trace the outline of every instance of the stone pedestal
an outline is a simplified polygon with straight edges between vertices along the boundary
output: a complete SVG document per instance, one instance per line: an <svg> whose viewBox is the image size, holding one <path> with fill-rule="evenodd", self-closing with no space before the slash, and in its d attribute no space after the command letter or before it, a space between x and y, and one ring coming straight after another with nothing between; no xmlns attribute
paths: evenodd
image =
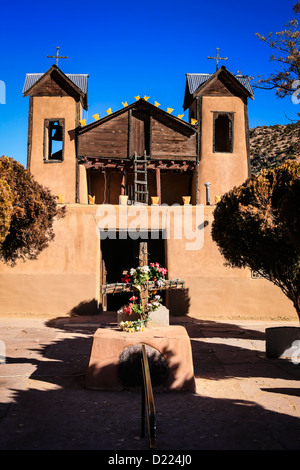
<svg viewBox="0 0 300 470"><path fill-rule="evenodd" d="M195 392L195 382L192 355L190 340L185 328L181 326L167 326L165 327L155 327L145 328L144 332L128 333L117 329L103 328L99 328L94 335L89 364L86 376L86 388L100 390L122 390L124 386L121 381L118 371L118 367L120 362L120 357L125 349L131 346L144 344L155 349L163 356L167 363L168 367L168 373L166 378L160 389L163 391L171 391L173 390Z"/></svg>
<svg viewBox="0 0 300 470"><path fill-rule="evenodd" d="M161 305L158 309L152 312L150 312L149 317L149 323L150 327L161 326L168 326L169 324L169 311L165 306Z"/></svg>
<svg viewBox="0 0 300 470"><path fill-rule="evenodd" d="M278 358L284 358L289 359L300 362L300 327L274 327L266 329L266 353L267 357Z"/></svg>

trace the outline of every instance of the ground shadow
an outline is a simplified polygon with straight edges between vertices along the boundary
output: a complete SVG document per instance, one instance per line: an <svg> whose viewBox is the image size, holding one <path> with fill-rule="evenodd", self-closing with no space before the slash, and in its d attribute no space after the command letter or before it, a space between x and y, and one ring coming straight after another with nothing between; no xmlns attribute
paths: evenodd
<svg viewBox="0 0 300 470"><path fill-rule="evenodd" d="M186 315L189 313L190 303L189 289L185 288L185 289L172 290L168 291L167 295L168 297L168 307L170 311L170 315L175 316L173 317Z"/></svg>
<svg viewBox="0 0 300 470"><path fill-rule="evenodd" d="M96 300L97 299L94 299L90 301L85 301L80 303L76 306L75 306L69 311L68 315L71 316L85 316L94 315L98 313L99 313L98 304Z"/></svg>
<svg viewBox="0 0 300 470"><path fill-rule="evenodd" d="M263 388L260 390L272 393L282 394L287 395L300 397L300 389L298 388Z"/></svg>
<svg viewBox="0 0 300 470"><path fill-rule="evenodd" d="M244 378L249 377L279 378L300 381L300 367L294 364L289 359L271 358L267 358L265 352L265 332L255 330L248 328L243 328L239 325L204 320L186 323L185 327L191 340L195 375L198 377L204 377L216 380L225 378L240 377ZM260 343L260 350L247 348L246 345L251 341ZM221 366L227 364L227 368Z"/></svg>
<svg viewBox="0 0 300 470"><path fill-rule="evenodd" d="M141 402L139 393L126 390L118 392L87 390L84 385L93 335L99 324L90 322L80 322L80 318L65 323L52 321L51 327L59 329L60 338L17 355L7 358L7 368L30 363L36 368L28 378L9 380L3 368L2 388L6 389L11 399L2 410L0 433L0 450L148 450L148 441L140 437ZM270 450L299 449L299 419L282 413L268 410L253 401L239 399L211 398L199 394L174 392L155 393L155 402L157 417L157 449L170 450L254 450L263 449ZM272 377L274 370L252 351L228 345L211 343L209 333L214 325L211 321L207 333L198 325L186 326L191 338L196 376L212 380L224 379L231 376L218 358L222 355L227 357L231 366L233 357L242 360L243 353L249 358L248 367L244 368L243 377L262 377L262 370L267 377ZM230 330L225 323L223 330L219 332L229 338L231 326L231 337L243 337L244 333L241 327L230 325ZM296 393L296 389L266 389L266 393ZM261 337L254 331L245 329L245 337ZM282 368L282 376L286 377L286 370Z"/></svg>

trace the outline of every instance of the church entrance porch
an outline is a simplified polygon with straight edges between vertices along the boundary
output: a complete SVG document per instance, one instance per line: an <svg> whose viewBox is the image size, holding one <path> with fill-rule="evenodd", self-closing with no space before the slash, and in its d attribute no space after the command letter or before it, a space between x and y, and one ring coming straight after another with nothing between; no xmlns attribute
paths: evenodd
<svg viewBox="0 0 300 470"><path fill-rule="evenodd" d="M102 256L101 269L101 283L102 285L120 282L124 274L132 268L139 266L139 251L141 241L147 241L148 245L148 257L149 263L153 262L157 262L162 266L166 267L165 248L165 241L162 237L162 231L158 231L154 234L149 232L131 233L117 231L114 238L108 236L100 241L100 247ZM116 311L129 301L130 293L124 292L125 293L107 294L102 294L102 307L103 311ZM161 295L164 303L166 293L162 292Z"/></svg>
<svg viewBox="0 0 300 470"><path fill-rule="evenodd" d="M187 169L182 165L169 163L160 165L148 164L147 170L140 170L134 171L133 165L129 164L125 167L121 169L117 166L114 168L107 168L108 164L101 167L99 163L97 168L89 168L87 171L87 189L88 195L94 198L94 204L119 204L119 195L128 195L128 204L142 203L146 205L152 205L152 197L158 197L159 204L166 204L171 205L176 204L183 205L183 196L190 196L194 204L195 197L193 188L195 175L194 168L190 167Z"/></svg>

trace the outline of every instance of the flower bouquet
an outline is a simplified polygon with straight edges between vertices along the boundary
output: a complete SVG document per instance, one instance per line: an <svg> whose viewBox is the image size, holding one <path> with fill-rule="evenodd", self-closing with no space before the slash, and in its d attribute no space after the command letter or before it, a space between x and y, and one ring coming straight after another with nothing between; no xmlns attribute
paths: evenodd
<svg viewBox="0 0 300 470"><path fill-rule="evenodd" d="M156 294L156 290L149 293L149 300L147 304L143 306L142 304L141 297L140 299L134 295L129 299L129 303L117 312L124 318L130 317L130 320L122 320L119 324L121 329L128 332L143 331L144 328L149 320L150 313L158 309L162 305L160 296ZM158 290L163 286L167 272L167 270L159 265L159 263L150 263L150 266L140 266L136 268L131 268L129 272L122 278L122 282L128 284L132 284L133 289L139 290L139 298L143 287L142 286L149 282L154 282Z"/></svg>
<svg viewBox="0 0 300 470"><path fill-rule="evenodd" d="M135 296L133 296L129 299L130 303L122 308L122 313L128 316L132 316L132 320L121 321L119 325L122 330L130 332L139 331L143 331L146 325L149 320L149 314L158 309L162 305L161 301L161 297L158 295L154 295L152 299L150 299L144 310L141 305L135 302L135 301L139 299Z"/></svg>
<svg viewBox="0 0 300 470"><path fill-rule="evenodd" d="M123 276L122 281L127 284L131 283L134 287L140 290L138 286L145 284L146 282L153 281L158 287L163 286L167 272L166 268L161 267L159 263L150 263L150 266L140 266L136 268L131 268L129 272Z"/></svg>

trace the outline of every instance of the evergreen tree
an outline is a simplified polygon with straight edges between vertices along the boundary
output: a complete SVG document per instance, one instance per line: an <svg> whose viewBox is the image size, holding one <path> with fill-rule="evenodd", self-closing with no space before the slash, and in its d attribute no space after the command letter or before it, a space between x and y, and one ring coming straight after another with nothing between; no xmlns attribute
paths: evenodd
<svg viewBox="0 0 300 470"><path fill-rule="evenodd" d="M300 163L294 163L288 162L274 169L266 169L261 171L259 175L249 178L243 185L234 188L223 196L215 208L212 235L226 261L227 265L240 268L247 267L269 280L279 287L292 302L300 320Z"/></svg>
<svg viewBox="0 0 300 470"><path fill-rule="evenodd" d="M57 208L56 197L52 195L48 189L37 183L29 172L19 163L13 159L3 156L0 159L0 259L5 262L14 265L17 259L35 259L42 250L47 247L49 243L54 237L53 223L55 218L59 218L65 215L65 208Z"/></svg>

